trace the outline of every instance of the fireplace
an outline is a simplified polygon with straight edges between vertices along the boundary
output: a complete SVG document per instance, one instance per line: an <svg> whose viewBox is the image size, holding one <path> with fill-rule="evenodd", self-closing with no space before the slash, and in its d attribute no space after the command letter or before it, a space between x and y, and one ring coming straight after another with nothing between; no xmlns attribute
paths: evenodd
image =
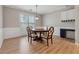
<svg viewBox="0 0 79 59"><path fill-rule="evenodd" d="M75 39L75 29L65 29L61 28L60 31L60 37L72 39Z"/></svg>

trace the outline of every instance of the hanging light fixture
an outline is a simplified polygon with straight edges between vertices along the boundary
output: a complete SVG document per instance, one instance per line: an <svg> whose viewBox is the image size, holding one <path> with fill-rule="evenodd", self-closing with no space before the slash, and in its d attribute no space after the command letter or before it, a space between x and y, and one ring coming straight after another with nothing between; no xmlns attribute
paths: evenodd
<svg viewBox="0 0 79 59"><path fill-rule="evenodd" d="M38 5L36 5L36 11L35 20L38 20L39 18L37 12Z"/></svg>

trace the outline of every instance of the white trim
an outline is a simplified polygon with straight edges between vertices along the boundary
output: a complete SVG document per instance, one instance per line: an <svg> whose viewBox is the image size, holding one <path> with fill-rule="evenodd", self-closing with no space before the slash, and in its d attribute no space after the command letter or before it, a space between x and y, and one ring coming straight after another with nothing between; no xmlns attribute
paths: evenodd
<svg viewBox="0 0 79 59"><path fill-rule="evenodd" d="M20 27L15 27L13 28L5 28L3 29L4 39L13 38L13 37L17 37L25 35L24 32L23 34Z"/></svg>

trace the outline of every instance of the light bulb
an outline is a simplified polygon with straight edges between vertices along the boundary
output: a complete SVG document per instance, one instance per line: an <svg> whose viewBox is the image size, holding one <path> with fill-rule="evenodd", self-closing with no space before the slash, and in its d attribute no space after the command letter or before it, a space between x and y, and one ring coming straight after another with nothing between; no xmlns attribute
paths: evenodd
<svg viewBox="0 0 79 59"><path fill-rule="evenodd" d="M39 18L40 17L35 17L35 20L38 20Z"/></svg>

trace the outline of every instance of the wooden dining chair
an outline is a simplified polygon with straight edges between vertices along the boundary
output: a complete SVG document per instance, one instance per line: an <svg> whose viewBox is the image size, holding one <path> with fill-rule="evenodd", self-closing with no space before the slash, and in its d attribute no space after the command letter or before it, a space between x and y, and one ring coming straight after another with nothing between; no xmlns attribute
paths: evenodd
<svg viewBox="0 0 79 59"><path fill-rule="evenodd" d="M34 39L37 35L32 32L30 27L27 27L27 31L28 41L29 43L29 38L31 43L32 43L32 39Z"/></svg>
<svg viewBox="0 0 79 59"><path fill-rule="evenodd" d="M46 35L48 33L46 32L42 32L42 35ZM42 29L48 30L48 27L46 26Z"/></svg>
<svg viewBox="0 0 79 59"><path fill-rule="evenodd" d="M51 45L53 43L53 39L54 27L50 27L46 35L44 35L41 37L47 40L47 46L49 46L49 39L51 39Z"/></svg>

